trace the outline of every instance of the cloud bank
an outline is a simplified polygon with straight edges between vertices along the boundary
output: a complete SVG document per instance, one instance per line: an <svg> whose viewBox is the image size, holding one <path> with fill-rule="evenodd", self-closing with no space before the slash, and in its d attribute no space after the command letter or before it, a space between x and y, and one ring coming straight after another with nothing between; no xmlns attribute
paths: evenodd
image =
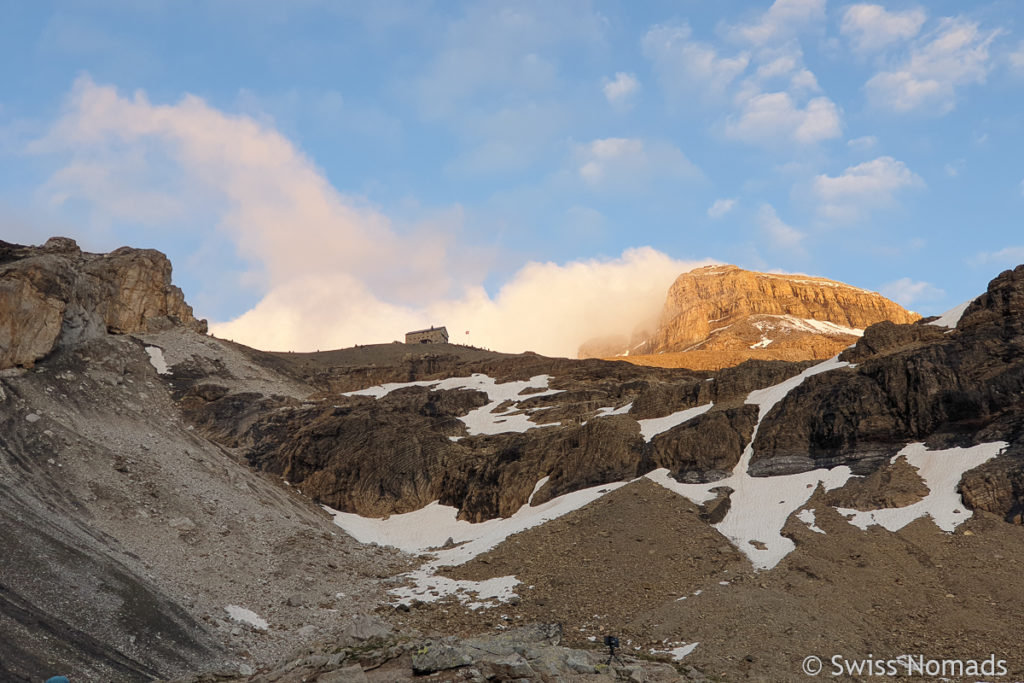
<svg viewBox="0 0 1024 683"><path fill-rule="evenodd" d="M491 296L482 285L487 269L478 252L461 243L459 208L412 226L398 226L385 213L333 188L313 162L270 125L219 111L193 95L171 105L153 105L142 91L129 97L84 77L77 80L60 119L30 150L67 160L44 188L53 203L88 202L96 214L109 220L134 221L186 233L199 242L198 252L226 242L252 267L244 281L262 296L256 305L236 318L212 323L213 333L263 349L304 351L401 340L405 331L434 324L447 325L454 341L506 351L533 350L544 354L574 356L579 344L594 336L627 332L657 315L669 286L678 274L712 261L680 261L650 248L629 249L618 257L565 263L527 263ZM690 168L677 150L649 150L631 141L614 140L588 151L615 150L613 156ZM595 164L605 158L595 152Z"/></svg>

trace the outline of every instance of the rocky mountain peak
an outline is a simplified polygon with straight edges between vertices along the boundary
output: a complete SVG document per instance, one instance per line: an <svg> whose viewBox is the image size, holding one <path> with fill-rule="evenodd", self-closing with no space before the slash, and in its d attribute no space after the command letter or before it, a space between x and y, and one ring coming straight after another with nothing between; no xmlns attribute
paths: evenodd
<svg viewBox="0 0 1024 683"><path fill-rule="evenodd" d="M171 284L171 262L160 251L122 247L108 254L83 253L74 240L66 237L52 237L44 245L35 247L0 242L0 369L16 366L29 367L59 346L68 346L109 332L121 334L151 332L179 325L205 333L206 322L195 318L180 289Z"/></svg>
<svg viewBox="0 0 1024 683"><path fill-rule="evenodd" d="M1006 270L990 282L986 292L974 300L966 309L956 327L964 333L993 323L1002 330L1006 336L1016 336L1024 332L1024 317L1021 313L1024 309L1024 264L1010 270Z"/></svg>
<svg viewBox="0 0 1024 683"><path fill-rule="evenodd" d="M825 278L747 271L734 266L710 266L681 274L669 290L657 333L652 340L652 352L683 351L706 340L712 333L723 330L745 318L759 315L790 316L804 320L824 322L855 330L862 330L872 324L886 320L899 323L913 322L920 317L878 294Z"/></svg>
<svg viewBox="0 0 1024 683"><path fill-rule="evenodd" d="M737 364L748 359L806 360L827 358L853 343L868 326L880 322L911 323L921 317L878 294L830 279L796 274L783 274L748 271L733 265L713 265L695 269L679 276L669 289L656 331L639 339L635 334L628 348L609 355L609 345L584 344L580 356L615 355L635 363L699 369L715 369Z"/></svg>

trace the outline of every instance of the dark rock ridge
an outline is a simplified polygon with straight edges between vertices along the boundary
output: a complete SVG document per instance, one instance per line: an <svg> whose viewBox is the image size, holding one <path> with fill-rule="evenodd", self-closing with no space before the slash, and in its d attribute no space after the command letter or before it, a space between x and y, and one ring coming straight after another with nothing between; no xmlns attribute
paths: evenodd
<svg viewBox="0 0 1024 683"><path fill-rule="evenodd" d="M825 495L825 500L830 506L859 510L871 510L903 507L918 502L930 492L917 470L900 457L895 462L887 463L869 475L861 478L852 478L842 487L829 491Z"/></svg>
<svg viewBox="0 0 1024 683"><path fill-rule="evenodd" d="M770 475L847 464L861 472L869 471L910 441L925 441L931 447L963 446L1000 440L1017 444L1024 432L1024 265L1004 272L991 282L986 293L972 301L955 329L884 323L870 327L855 348L841 356L857 366L810 377L780 402L763 421L754 444L753 475ZM1020 496L1008 490L1018 469L1011 467L998 493L982 496L979 476L968 476L975 488L971 500L984 503L991 509L1007 515Z"/></svg>
<svg viewBox="0 0 1024 683"><path fill-rule="evenodd" d="M484 403L482 396L468 405L408 389L379 401L337 395L330 385L352 387L368 375L365 368L334 366L316 405L283 407L272 415L259 411L242 421L242 408L254 403L232 395L209 402L203 410L223 417L198 421L217 437L216 422L251 424L231 444L247 446L252 465L287 478L320 501L343 510L375 515L409 511L435 499L459 508L461 517L474 521L509 515L528 501L538 479L549 478L533 498L535 505L570 491L637 476L664 466L680 481L703 482L720 479L736 465L757 420L754 409L741 404L751 390L779 383L811 363L752 361L713 374L643 367L592 360L570 361L526 354L461 362L450 356L440 372L449 376L480 372L504 380L522 380L541 373L553 375L550 385L563 393L522 399L510 412L529 411L538 429L487 436L468 436L458 419ZM955 331L930 325L883 322L869 327L862 339L841 357L856 366L810 377L765 415L754 446L751 474L768 476L846 464L859 474L870 474L911 440L923 440L935 448L997 440L1018 441L1024 428L1020 397L1024 388L1024 335L1020 333L1022 269L1001 274L968 309ZM716 405L713 411L644 442L634 421L659 417L710 402ZM1003 484L994 494L978 481L966 501L1007 516L1020 496ZM403 379L430 377L432 372L406 371L425 361L404 357L399 372ZM598 417L598 408L631 406L624 416ZM458 409L430 415L425 406L446 404ZM892 505L906 497L893 493ZM885 491L873 497L885 502Z"/></svg>
<svg viewBox="0 0 1024 683"><path fill-rule="evenodd" d="M119 334L154 331L180 324L205 333L206 321L196 320L180 289L171 284L171 263L161 252L124 247L107 254L84 254L72 239L55 237L39 248L0 242L0 369L16 366L29 367L59 346L67 347L109 332Z"/></svg>
<svg viewBox="0 0 1024 683"><path fill-rule="evenodd" d="M317 500L338 509L375 517L415 510L435 500L460 508L460 517L474 522L511 514L528 502L539 479L549 479L533 496L534 505L580 489L639 476L661 466L683 481L709 481L723 477L738 461L756 423L756 407L742 405L743 398L753 389L769 386L799 372L805 365L780 362L749 362L711 380L689 373L597 361L562 361L529 355L494 362L469 364L459 375L485 371L492 376L526 377L567 365L571 370L551 380L551 387L563 387L562 393L534 397L523 395L507 414L528 411L537 428L490 435L469 435L459 418L489 403L484 393L466 390L433 390L428 387L405 387L380 398L326 394L313 403L299 405L286 401L260 408L256 397L231 394L202 383L186 391L182 402L186 414L209 435L231 446L244 446L253 467L281 476ZM644 441L637 422L712 402L717 408L692 421ZM625 415L599 416L600 407L623 407L633 404ZM234 428L241 423L250 425L240 433Z"/></svg>
<svg viewBox="0 0 1024 683"><path fill-rule="evenodd" d="M742 405L735 408L709 411L653 438L650 445L650 457L654 466L667 468L675 479L689 483L698 483L717 480L726 477L737 463L750 438L757 421L758 407L753 405Z"/></svg>

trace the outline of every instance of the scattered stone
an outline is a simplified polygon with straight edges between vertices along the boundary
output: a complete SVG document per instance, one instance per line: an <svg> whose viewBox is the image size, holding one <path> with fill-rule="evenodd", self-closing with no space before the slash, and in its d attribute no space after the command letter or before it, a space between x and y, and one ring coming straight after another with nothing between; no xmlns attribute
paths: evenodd
<svg viewBox="0 0 1024 683"><path fill-rule="evenodd" d="M345 629L341 637L342 644L363 642L378 639L383 639L391 634L391 628L388 624L373 616L363 614L355 617L349 627Z"/></svg>
<svg viewBox="0 0 1024 683"><path fill-rule="evenodd" d="M168 526L183 534L191 532L196 529L196 525L189 517L173 518L168 522Z"/></svg>
<svg viewBox="0 0 1024 683"><path fill-rule="evenodd" d="M322 674L316 679L316 683L366 683L368 680L362 667L358 665L353 665L328 673Z"/></svg>

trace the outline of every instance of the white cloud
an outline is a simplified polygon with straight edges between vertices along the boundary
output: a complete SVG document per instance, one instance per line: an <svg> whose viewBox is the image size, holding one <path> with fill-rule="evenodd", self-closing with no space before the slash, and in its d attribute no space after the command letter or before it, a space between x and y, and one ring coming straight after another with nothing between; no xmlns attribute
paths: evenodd
<svg viewBox="0 0 1024 683"><path fill-rule="evenodd" d="M717 200L707 209L707 215L712 218L715 219L721 218L731 211L736 205L738 201L734 198L722 198Z"/></svg>
<svg viewBox="0 0 1024 683"><path fill-rule="evenodd" d="M776 145L788 143L809 144L841 136L841 124L838 109L832 101L824 96L811 99L802 110L787 92L776 92L755 95L745 100L739 118L732 118L726 123L725 132L727 136L755 144Z"/></svg>
<svg viewBox="0 0 1024 683"><path fill-rule="evenodd" d="M1011 67L1016 70L1020 71L1024 71L1024 40L1018 44L1017 49L1008 55L1008 60Z"/></svg>
<svg viewBox="0 0 1024 683"><path fill-rule="evenodd" d="M404 331L432 324L446 324L454 342L463 343L467 335L472 344L509 352L531 350L550 355L574 357L580 344L590 338L627 331L658 318L668 288L679 274L712 261L678 261L648 247L628 250L619 258L582 260L565 264L528 262L492 298L481 285L468 288L461 296L440 300L422 308L396 306L381 300L343 272L323 277L298 278L272 291L256 307L232 322L215 326L214 333L264 348L292 349L328 349L355 344L401 340Z"/></svg>
<svg viewBox="0 0 1024 683"><path fill-rule="evenodd" d="M816 93L822 91L814 74L809 70L805 68L801 68L791 76L790 81L789 90L796 94Z"/></svg>
<svg viewBox="0 0 1024 683"><path fill-rule="evenodd" d="M789 53L771 59L758 67L755 73L757 78L762 79L767 79L789 75L797 68L799 54Z"/></svg>
<svg viewBox="0 0 1024 683"><path fill-rule="evenodd" d="M878 137L870 135L860 137L847 141L847 146L855 150L862 151L871 149L877 146L878 142Z"/></svg>
<svg viewBox="0 0 1024 683"><path fill-rule="evenodd" d="M1024 246L1010 246L996 251L979 253L970 260L971 264L975 265L994 264L998 265L1015 266L1020 264L1024 264Z"/></svg>
<svg viewBox="0 0 1024 683"><path fill-rule="evenodd" d="M234 242L239 254L254 266L268 287L276 286L299 275L344 270L397 298L437 296L456 284L446 259L450 235L436 234L427 239L398 234L388 218L354 198L346 197L332 188L314 164L277 131L246 116L229 116L191 95L172 105L152 105L141 91L124 98L113 87L99 86L84 76L77 81L67 103L67 110L45 138L31 145L34 151L55 153L71 159L44 187L54 201L83 200L111 219L155 219L146 203L156 193L177 192L177 196L162 203L168 207L189 205L189 211L217 211L217 228ZM392 255L404 254L400 263Z"/></svg>
<svg viewBox="0 0 1024 683"><path fill-rule="evenodd" d="M803 252L802 241L806 235L782 221L774 207L768 204L763 204L760 208L758 214L758 221L761 228L768 237L774 247L799 252Z"/></svg>
<svg viewBox="0 0 1024 683"><path fill-rule="evenodd" d="M645 34L641 42L645 56L652 61L660 83L666 92L674 96L685 96L695 92L706 97L721 97L733 81L745 71L750 61L749 55L745 52L732 57L721 57L715 48L705 43L691 40L691 30L688 24L684 23L655 25Z"/></svg>
<svg viewBox="0 0 1024 683"><path fill-rule="evenodd" d="M804 56L798 41L793 39L800 30L824 18L824 0L778 0L753 23L727 29L749 48L731 56L724 56L718 47L694 40L688 23L661 24L650 28L642 40L643 53L651 60L660 85L668 96L690 104L696 97L711 105L731 105L734 114L722 118L717 124L727 137L758 145L812 144L841 135L840 110L830 98L817 95L823 92L815 74L804 65Z"/></svg>
<svg viewBox="0 0 1024 683"><path fill-rule="evenodd" d="M822 22L825 17L825 0L775 0L768 10L763 13L758 20L752 23L734 27L731 32L738 38L755 45L760 45L790 39L800 31L814 24Z"/></svg>
<svg viewBox="0 0 1024 683"><path fill-rule="evenodd" d="M919 303L925 303L938 300L945 296L945 292L931 283L923 281L914 281L906 277L883 285L880 289L881 294L907 308Z"/></svg>
<svg viewBox="0 0 1024 683"><path fill-rule="evenodd" d="M844 13L840 31L844 35L851 41L854 50L864 53L877 51L899 42L908 40L918 35L927 17L925 12L919 9L891 12L880 5L870 4L856 4L848 7Z"/></svg>
<svg viewBox="0 0 1024 683"><path fill-rule="evenodd" d="M696 178L700 176L700 171L680 150L670 143L659 141L647 141L636 138L603 138L576 147L579 177L592 187L620 187L635 188L656 177Z"/></svg>
<svg viewBox="0 0 1024 683"><path fill-rule="evenodd" d="M614 80L606 80L603 88L603 92L608 102L615 106L621 107L625 107L631 104L631 100L640 88L640 83L633 74L622 72L617 72Z"/></svg>
<svg viewBox="0 0 1024 683"><path fill-rule="evenodd" d="M456 240L460 211L456 208L404 230L382 213L338 192L307 157L274 129L248 117L227 115L192 95L170 105L152 104L141 91L130 98L83 77L75 84L64 113L44 138L32 146L35 153L52 155L66 162L46 187L55 201L87 202L96 211L126 221L149 216L146 193L160 187L173 201L172 208L185 204L201 220L155 224L199 244L199 249L229 246L245 257L254 269L245 280L255 287L259 302L234 320L212 323L214 333L260 348L314 350L399 340L406 330L433 324L446 324L457 341L470 329L473 344L509 351L533 350L554 355L574 355L579 344L591 337L628 330L658 313L669 285L680 273L708 262L679 261L649 248L626 250L620 258L578 261L565 264L531 263L522 268L491 298L483 287L487 265ZM630 156L631 145L613 142L596 146L615 160ZM155 176L137 161L153 154L169 165ZM103 183L90 182L89 168L102 176ZM171 166L177 182L164 190ZM133 174L149 180L134 183Z"/></svg>
<svg viewBox="0 0 1024 683"><path fill-rule="evenodd" d="M1000 34L1001 30L981 31L978 24L957 18L946 18L941 21L937 29L917 42L904 62L892 69L879 72L866 83L865 87L869 100L876 106L898 112L907 112L919 109L945 113L955 108L957 87L984 83L991 68L989 48L993 40Z"/></svg>
<svg viewBox="0 0 1024 683"><path fill-rule="evenodd" d="M713 263L707 260L699 262L675 260L652 248L628 249L621 257L612 260L592 259L563 264L547 263L527 263L491 300L480 287L462 299L443 303L431 309L436 320L464 321L473 338L502 339L502 349L515 351L529 349L548 354L574 356L580 342L594 337L631 332L636 326L657 321L669 287L680 274L696 267Z"/></svg>
<svg viewBox="0 0 1024 683"><path fill-rule="evenodd" d="M904 163L886 155L848 168L840 176L832 177L824 174L816 176L813 189L821 202L819 210L824 218L835 220L848 220L859 218L872 208L884 207L894 203L896 193L903 189L924 186L922 179L908 169Z"/></svg>

